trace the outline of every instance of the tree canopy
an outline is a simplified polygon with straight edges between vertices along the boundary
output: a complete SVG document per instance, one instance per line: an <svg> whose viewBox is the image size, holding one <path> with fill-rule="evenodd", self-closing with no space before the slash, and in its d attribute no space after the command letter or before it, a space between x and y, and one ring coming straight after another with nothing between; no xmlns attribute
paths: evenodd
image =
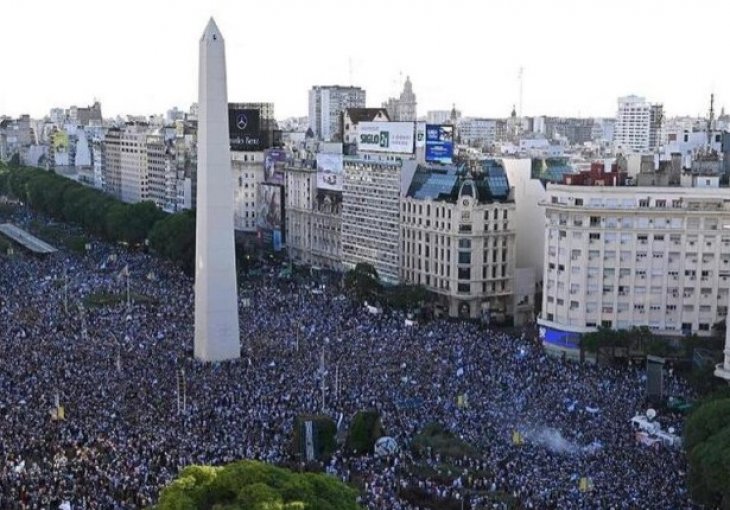
<svg viewBox="0 0 730 510"><path fill-rule="evenodd" d="M693 499L697 502L709 508L730 509L730 452L730 398L709 399L688 417L685 427L684 438L689 466L688 483Z"/></svg>
<svg viewBox="0 0 730 510"><path fill-rule="evenodd" d="M346 289L353 294L356 299L361 301L371 299L377 296L381 288L379 276L375 267L367 263L358 263L354 269L350 270L345 274L344 283Z"/></svg>
<svg viewBox="0 0 730 510"><path fill-rule="evenodd" d="M216 508L228 510L356 510L360 508L356 503L357 491L328 475L312 473L298 473L256 461L245 460L222 466L190 466L184 469L177 478L162 490L159 501L153 510L192 510Z"/></svg>
<svg viewBox="0 0 730 510"><path fill-rule="evenodd" d="M153 202L145 201L133 204L127 204L99 190L90 188L49 171L27 167L1 166L0 171L0 193L16 198L37 211L58 220L80 225L87 233L112 241L122 241L132 246L140 245L149 239L151 247L162 256L178 263L188 272L192 271L195 246L195 216L193 212L185 211L170 215L159 209Z"/></svg>

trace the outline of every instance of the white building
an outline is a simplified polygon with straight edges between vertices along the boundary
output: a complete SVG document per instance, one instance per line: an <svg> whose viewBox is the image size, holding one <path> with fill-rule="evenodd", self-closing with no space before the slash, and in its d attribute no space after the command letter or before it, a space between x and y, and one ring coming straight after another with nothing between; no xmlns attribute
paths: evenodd
<svg viewBox="0 0 730 510"><path fill-rule="evenodd" d="M548 184L545 206L545 264L542 311L539 320L542 339L546 345L574 348L580 334L592 331L601 326L617 329L646 326L658 334L667 335L689 334L710 335L712 326L727 316L730 282L730 190L726 188L636 187L585 187Z"/></svg>
<svg viewBox="0 0 730 510"><path fill-rule="evenodd" d="M234 186L234 226L237 231L256 232L257 193L259 184L264 182L264 155L263 151L253 152L243 152L231 151L231 162Z"/></svg>
<svg viewBox="0 0 730 510"><path fill-rule="evenodd" d="M661 127L663 119L663 108L661 104L649 104L645 98L631 95L619 98L613 138L615 151L625 153L638 153L643 154L652 152L658 148L661 140Z"/></svg>
<svg viewBox="0 0 730 510"><path fill-rule="evenodd" d="M366 91L360 87L335 85L333 86L314 86L309 92L309 126L316 137L326 141L341 141L342 134L340 128L342 113L346 108L366 108Z"/></svg>

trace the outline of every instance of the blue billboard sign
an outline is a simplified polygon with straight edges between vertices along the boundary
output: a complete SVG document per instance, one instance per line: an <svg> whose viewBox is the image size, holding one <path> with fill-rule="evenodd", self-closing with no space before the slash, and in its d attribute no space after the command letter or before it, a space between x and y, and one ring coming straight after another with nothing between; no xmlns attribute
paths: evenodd
<svg viewBox="0 0 730 510"><path fill-rule="evenodd" d="M426 124L425 158L427 162L436 162L450 164L453 162L453 141L454 127L451 125L434 125Z"/></svg>

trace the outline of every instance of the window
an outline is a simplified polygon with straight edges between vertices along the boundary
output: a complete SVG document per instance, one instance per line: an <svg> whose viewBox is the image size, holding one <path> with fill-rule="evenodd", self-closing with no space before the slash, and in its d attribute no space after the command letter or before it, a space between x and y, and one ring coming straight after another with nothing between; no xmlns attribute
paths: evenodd
<svg viewBox="0 0 730 510"><path fill-rule="evenodd" d="M470 268L459 268L458 271L458 279L461 280L467 280L471 279L471 272Z"/></svg>

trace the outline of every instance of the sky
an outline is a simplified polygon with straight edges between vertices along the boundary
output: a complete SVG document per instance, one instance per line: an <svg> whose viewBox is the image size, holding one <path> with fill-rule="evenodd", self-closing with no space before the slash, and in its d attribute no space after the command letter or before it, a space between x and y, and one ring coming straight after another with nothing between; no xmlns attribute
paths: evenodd
<svg viewBox="0 0 730 510"><path fill-rule="evenodd" d="M197 97L198 41L210 16L214 17L226 41L229 102L274 101L277 119L307 115L308 90L314 85L351 84L366 88L368 106L377 106L400 91L406 75L411 77L420 115L429 110L459 109L467 116L506 117L520 99L519 69L523 68L522 115L615 116L617 97L634 93L664 104L667 115L699 115L708 112L710 92L716 93L716 106L730 105L730 67L725 59L730 2L719 0L224 0L213 1L129 0L118 2L91 0L0 0L0 115L42 117L53 107L86 106L100 99L105 117L121 114L145 115L163 113L174 105L187 110Z"/></svg>

